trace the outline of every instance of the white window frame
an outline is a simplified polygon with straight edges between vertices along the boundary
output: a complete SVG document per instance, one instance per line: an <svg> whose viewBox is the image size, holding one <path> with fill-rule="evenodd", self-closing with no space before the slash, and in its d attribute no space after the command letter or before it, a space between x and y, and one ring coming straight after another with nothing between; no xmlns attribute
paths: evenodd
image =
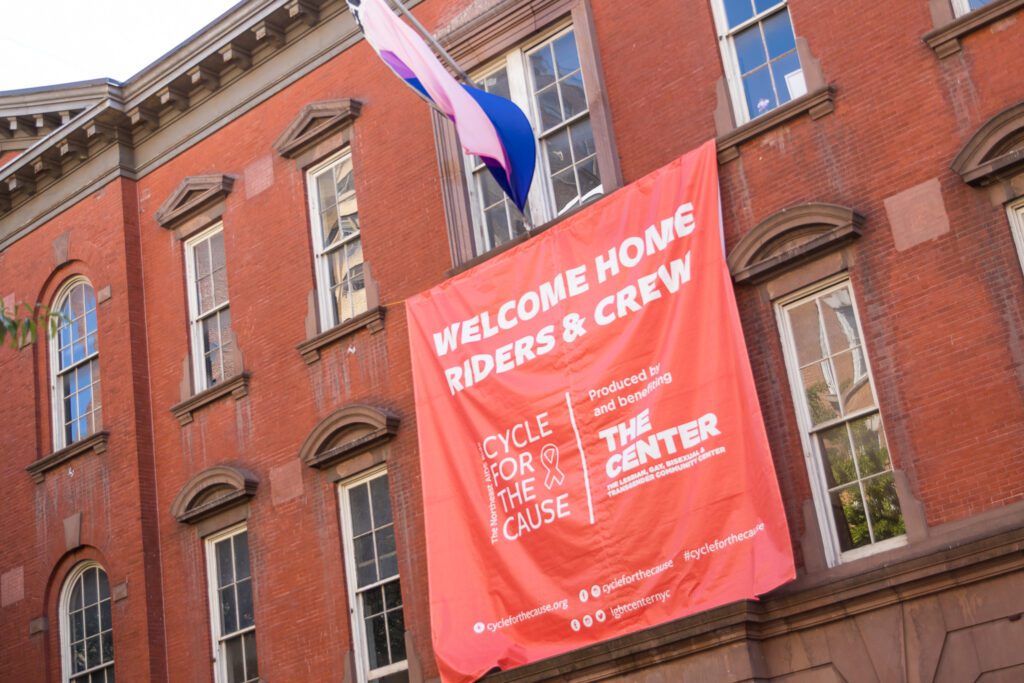
<svg viewBox="0 0 1024 683"><path fill-rule="evenodd" d="M557 218L560 214L555 202L553 185L546 180L550 178L550 170L543 140L545 131L540 128L542 119L534 96L534 81L528 62L530 53L570 31L575 32L577 54L581 64L581 75L584 80L584 92L587 97L587 110L557 125L558 131L584 118L590 118L593 131L593 111L595 104L589 97L579 31L572 20L565 20L534 36L490 61L472 74L473 81L478 83L490 75L504 68L508 76L511 99L528 117L536 139L537 157L529 199L526 208L528 217L534 228ZM488 243L482 205L474 174L483 166L476 157L463 157L471 209L471 216L476 255L481 255L495 249L495 245L483 248ZM606 191L603 182L581 199L580 204L567 208L565 213L604 195ZM599 134L594 130L595 141Z"/></svg>
<svg viewBox="0 0 1024 683"><path fill-rule="evenodd" d="M736 53L734 36L754 24L788 8L788 0L780 0L771 8L757 15L730 30L723 0L711 0L711 6L721 51L726 81L732 102L737 127L753 120L749 113L743 86L738 57ZM789 16L795 38L797 34L791 10ZM780 104L760 116L764 116L784 105ZM806 85L806 74L803 79ZM801 71L804 66L801 62ZM790 101L797 98L793 96Z"/></svg>
<svg viewBox="0 0 1024 683"><path fill-rule="evenodd" d="M225 309L230 309L230 293L222 304L206 312L203 318L199 318L199 306L198 295L196 291L195 250L196 245L208 239L218 232L223 233L223 223L219 222L185 240L184 248L186 273L186 286L188 299L192 365L194 393L199 393L211 387L207 379L204 361L204 352L202 324L204 320ZM227 260L225 242L225 269ZM234 354L234 345L230 348Z"/></svg>
<svg viewBox="0 0 1024 683"><path fill-rule="evenodd" d="M885 429L861 322L860 308L849 276L844 273L824 280L786 296L775 302L775 308L782 344L786 369L812 491L812 495L828 566L833 567L837 565L907 545L907 534L877 542L844 552L840 549L838 535L828 496L828 486L820 453L814 435L813 421L803 394L795 343L787 310L797 304L818 295L844 287L848 289L856 316L856 323L869 382L875 406L864 414L877 413ZM858 414L845 417L843 423L856 419ZM890 460L890 466L895 470L895 466Z"/></svg>
<svg viewBox="0 0 1024 683"><path fill-rule="evenodd" d="M1024 270L1024 199L1020 199L1007 205L1007 211L1013 239L1016 247L1022 270Z"/></svg>
<svg viewBox="0 0 1024 683"><path fill-rule="evenodd" d="M359 589L353 537L349 493L351 489L388 473L387 465L379 465L351 478L337 483L338 490L347 594L350 614L356 672L356 678L359 683L367 683L395 673L408 670L408 659L371 671L366 656L368 646L365 635L363 614L360 593L376 586L393 581L402 581L400 572L394 576L367 587ZM405 600L403 595L403 618L405 607ZM368 678L370 673L374 673L374 679ZM392 506L392 519L395 511Z"/></svg>
<svg viewBox="0 0 1024 683"><path fill-rule="evenodd" d="M62 683L70 683L72 674L71 629L69 614L72 589L83 574L90 569L97 568L107 576L109 587L109 576L104 567L95 561L87 560L76 565L65 579L60 595L59 604L59 621ZM115 659L82 674L100 671L104 668L112 665L116 667L116 647L115 650ZM113 618L113 609L110 614Z"/></svg>
<svg viewBox="0 0 1024 683"><path fill-rule="evenodd" d="M211 535L204 539L207 576L207 587L212 644L212 655L215 683L225 683L228 679L225 651L222 639L226 636L221 631L221 620L219 596L219 588L217 584L218 571L215 547L217 543L249 531L244 522ZM229 634L233 638L256 630L255 617L254 624ZM252 574L251 543L249 543L250 555L249 560L251 585L255 587L255 580ZM255 589L253 593L255 614Z"/></svg>
<svg viewBox="0 0 1024 683"><path fill-rule="evenodd" d="M970 8L970 0L951 0L952 8L956 17L960 17L977 10Z"/></svg>
<svg viewBox="0 0 1024 683"><path fill-rule="evenodd" d="M69 371L99 359L99 314L97 301L97 313L96 348L93 354L87 356L76 364L62 370L60 366L60 332L49 336L49 344L51 401L52 409L52 436L55 452L75 442L67 440L64 428L65 415L63 390L61 378ZM71 278L62 285L54 299L53 310L59 311L72 290L79 285L84 284L92 288L94 300L96 295L94 287L86 277L79 275ZM100 396L94 395L94 401L99 400L100 420L102 420L102 401ZM98 423L90 435L102 429ZM80 435L77 441L89 437ZM100 367L97 362L97 372ZM102 382L99 387L102 391Z"/></svg>
<svg viewBox="0 0 1024 683"><path fill-rule="evenodd" d="M320 326L320 331L324 332L366 311L355 311L352 316L343 318L335 314L330 284L329 259L324 247L320 213L319 196L315 180L316 176L347 158L352 159L351 147L347 147L310 168L306 171L306 186L312 238L317 297ZM350 243L361 240L361 227L356 233L342 239L332 251L341 251ZM364 253L364 279L366 270Z"/></svg>

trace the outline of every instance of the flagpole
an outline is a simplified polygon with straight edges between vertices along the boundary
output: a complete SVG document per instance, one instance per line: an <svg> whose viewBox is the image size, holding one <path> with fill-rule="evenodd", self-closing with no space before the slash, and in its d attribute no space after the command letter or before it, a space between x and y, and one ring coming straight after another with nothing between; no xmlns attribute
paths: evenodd
<svg viewBox="0 0 1024 683"><path fill-rule="evenodd" d="M401 0L392 0L406 18L410 21L414 28L420 35L427 42L446 60L449 65L462 79L464 83L472 85L473 81L469 76L458 64L454 59L427 30L422 24L405 6Z"/></svg>

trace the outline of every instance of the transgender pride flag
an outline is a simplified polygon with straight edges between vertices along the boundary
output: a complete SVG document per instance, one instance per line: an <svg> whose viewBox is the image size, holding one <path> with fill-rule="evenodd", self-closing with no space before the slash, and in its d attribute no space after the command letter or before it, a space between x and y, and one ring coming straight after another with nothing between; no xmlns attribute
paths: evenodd
<svg viewBox="0 0 1024 683"><path fill-rule="evenodd" d="M480 157L501 187L521 211L524 206L533 176L536 159L536 148L534 135L526 116L514 103L471 86L459 84L443 66L417 33L394 14L383 0L346 0L351 12L359 24L367 41L394 72L453 121L465 152Z"/></svg>

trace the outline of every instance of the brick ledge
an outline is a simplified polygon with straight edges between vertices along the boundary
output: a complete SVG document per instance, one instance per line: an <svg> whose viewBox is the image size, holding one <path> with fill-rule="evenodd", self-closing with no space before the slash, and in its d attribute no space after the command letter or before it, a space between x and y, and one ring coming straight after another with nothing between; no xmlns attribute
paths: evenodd
<svg viewBox="0 0 1024 683"><path fill-rule="evenodd" d="M97 454L101 454L107 450L109 432L104 430L95 433L68 446L44 457L34 462L25 468L36 483L42 483L45 478L45 473L80 455L87 453L91 451Z"/></svg>
<svg viewBox="0 0 1024 683"><path fill-rule="evenodd" d="M739 157L739 147L752 139L805 113L815 120L831 113L834 109L835 90L832 86L827 85L812 92L790 101L718 138L717 142L718 160L719 164L724 164Z"/></svg>
<svg viewBox="0 0 1024 683"><path fill-rule="evenodd" d="M378 306L345 321L328 330L300 343L296 346L306 363L311 365L319 360L322 349L338 340L350 335L366 327L373 334L382 331L385 312L384 307Z"/></svg>
<svg viewBox="0 0 1024 683"><path fill-rule="evenodd" d="M251 375L247 370L233 377L213 386L169 408L183 427L193 421L193 412L229 394L238 400L247 395L249 382Z"/></svg>

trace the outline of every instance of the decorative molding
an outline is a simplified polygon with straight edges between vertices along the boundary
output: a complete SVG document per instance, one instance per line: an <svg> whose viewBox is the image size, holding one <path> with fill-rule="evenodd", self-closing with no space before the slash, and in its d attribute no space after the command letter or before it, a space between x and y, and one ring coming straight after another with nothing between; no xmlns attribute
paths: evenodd
<svg viewBox="0 0 1024 683"><path fill-rule="evenodd" d="M364 328L368 329L372 335L383 330L383 323L385 312L384 307L377 306L365 312L344 321L338 325L312 338L299 343L296 347L307 364L312 364L318 361L323 348Z"/></svg>
<svg viewBox="0 0 1024 683"><path fill-rule="evenodd" d="M225 174L212 174L214 175L191 176L184 179L181 183L164 202L157 211L155 217L158 223L164 228L173 229L212 204L225 198L233 189L235 177Z"/></svg>
<svg viewBox="0 0 1024 683"><path fill-rule="evenodd" d="M351 124L361 114L362 104L359 100L344 98L307 104L273 144L274 151L287 158L294 158L340 128Z"/></svg>
<svg viewBox="0 0 1024 683"><path fill-rule="evenodd" d="M943 59L957 53L961 50L960 40L965 36L1024 7L1024 0L993 0L993 2L953 20L952 22L926 33L922 38L923 42L934 51L938 58Z"/></svg>
<svg viewBox="0 0 1024 683"><path fill-rule="evenodd" d="M255 474L242 468L228 465L219 465L207 469L193 476L181 489L172 503L170 511L179 523L194 524L245 502L255 495L259 482Z"/></svg>
<svg viewBox="0 0 1024 683"><path fill-rule="evenodd" d="M719 136L717 140L718 160L721 165L738 158L740 146L766 132L806 113L812 120L816 120L834 111L835 89L827 85L810 93L790 101L726 134Z"/></svg>
<svg viewBox="0 0 1024 683"><path fill-rule="evenodd" d="M244 371L234 377L217 384L171 407L171 411L178 420L181 426L187 425L193 421L193 413L198 410L228 395L233 396L236 401L247 395L249 390L250 373Z"/></svg>
<svg viewBox="0 0 1024 683"><path fill-rule="evenodd" d="M400 421L398 417L385 410L364 404L354 404L339 409L321 421L308 436L299 452L300 459L308 466L322 470L341 461L352 458L389 441L396 434Z"/></svg>
<svg viewBox="0 0 1024 683"><path fill-rule="evenodd" d="M728 266L736 284L754 284L775 276L811 259L835 250L861 236L864 218L852 209L836 205L821 203L809 203L782 210L765 219L741 238L728 256Z"/></svg>
<svg viewBox="0 0 1024 683"><path fill-rule="evenodd" d="M991 117L963 146L951 165L952 170L959 174L965 183L978 187L983 187L1004 181L1024 172L1024 100Z"/></svg>
<svg viewBox="0 0 1024 683"><path fill-rule="evenodd" d="M109 431L100 431L91 435L34 462L25 468L36 483L42 483L45 478L45 473L81 455L91 452L101 454L107 450Z"/></svg>

